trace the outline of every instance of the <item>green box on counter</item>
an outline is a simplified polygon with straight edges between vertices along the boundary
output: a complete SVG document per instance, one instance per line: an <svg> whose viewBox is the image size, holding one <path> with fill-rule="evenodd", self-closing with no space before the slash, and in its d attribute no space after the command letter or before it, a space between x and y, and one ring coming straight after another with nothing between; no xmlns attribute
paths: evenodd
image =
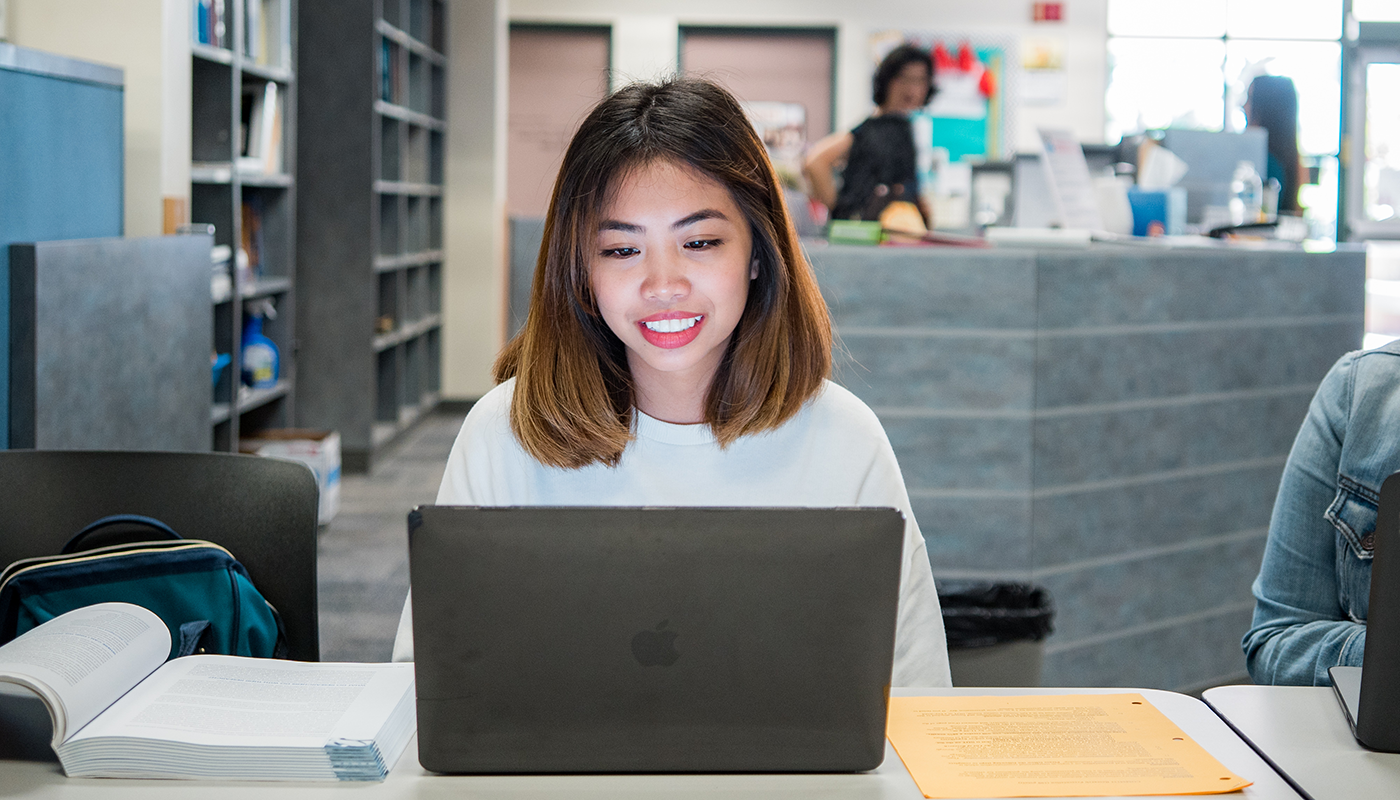
<svg viewBox="0 0 1400 800"><path fill-rule="evenodd" d="M878 245L882 240L882 227L879 221L834 220L830 224L828 231L828 239L831 244L867 245Z"/></svg>

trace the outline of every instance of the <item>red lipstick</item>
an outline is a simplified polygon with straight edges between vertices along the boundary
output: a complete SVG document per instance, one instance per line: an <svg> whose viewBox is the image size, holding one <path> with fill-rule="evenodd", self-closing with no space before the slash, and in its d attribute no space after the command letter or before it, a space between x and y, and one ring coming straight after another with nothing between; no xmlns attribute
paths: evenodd
<svg viewBox="0 0 1400 800"><path fill-rule="evenodd" d="M675 349L690 343L698 336L706 319L704 315L673 311L653 315L638 321L637 325L644 339L654 346L665 349Z"/></svg>

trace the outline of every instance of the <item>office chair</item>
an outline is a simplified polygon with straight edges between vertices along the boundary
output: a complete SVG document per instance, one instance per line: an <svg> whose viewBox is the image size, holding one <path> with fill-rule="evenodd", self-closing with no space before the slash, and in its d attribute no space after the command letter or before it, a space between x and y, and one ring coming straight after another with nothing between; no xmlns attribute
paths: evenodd
<svg viewBox="0 0 1400 800"><path fill-rule="evenodd" d="M258 456L199 452L136 452L1 450L0 456L0 568L22 558L56 554L66 541L90 522L111 514L141 514L159 519L187 538L210 540L228 549L247 569L256 587L282 615L290 659L319 661L316 554L318 487L312 471L301 463Z"/></svg>

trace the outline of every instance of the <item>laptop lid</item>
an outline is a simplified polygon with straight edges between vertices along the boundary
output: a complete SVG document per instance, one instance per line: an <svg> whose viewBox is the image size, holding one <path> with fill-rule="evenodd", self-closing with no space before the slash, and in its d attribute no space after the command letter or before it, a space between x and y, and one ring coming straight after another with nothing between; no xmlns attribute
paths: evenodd
<svg viewBox="0 0 1400 800"><path fill-rule="evenodd" d="M876 768L883 759L887 699L891 678L904 523L895 509L466 507L425 506L408 515L420 763L431 771L464 773L861 771Z"/></svg>
<svg viewBox="0 0 1400 800"><path fill-rule="evenodd" d="M1381 487L1373 550L1366 636L1366 649L1362 668L1333 667L1329 671L1337 697L1346 711L1355 736L1360 743L1370 749L1389 752L1400 752L1400 726L1394 723L1400 715L1400 537L1400 471L1386 478Z"/></svg>

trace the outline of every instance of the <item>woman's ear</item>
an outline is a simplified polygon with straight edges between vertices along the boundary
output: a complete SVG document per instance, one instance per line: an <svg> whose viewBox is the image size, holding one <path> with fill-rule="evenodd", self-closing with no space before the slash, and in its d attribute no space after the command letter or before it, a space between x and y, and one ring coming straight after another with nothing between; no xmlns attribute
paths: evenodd
<svg viewBox="0 0 1400 800"><path fill-rule="evenodd" d="M759 260L756 256L751 262L750 279L752 280L758 278L759 264Z"/></svg>

